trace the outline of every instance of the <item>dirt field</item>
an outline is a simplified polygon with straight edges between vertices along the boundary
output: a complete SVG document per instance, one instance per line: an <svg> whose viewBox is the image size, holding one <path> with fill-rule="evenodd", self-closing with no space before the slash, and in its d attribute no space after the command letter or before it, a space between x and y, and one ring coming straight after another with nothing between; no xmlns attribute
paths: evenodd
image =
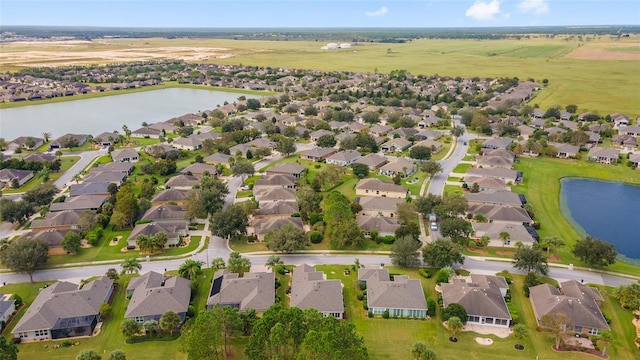
<svg viewBox="0 0 640 360"><path fill-rule="evenodd" d="M637 48L640 44L640 43L622 43L618 44L612 43L599 43L597 44L587 44L584 46L578 48L565 56L568 58L586 60L640 60L640 51L636 52L615 51L618 49L622 50L626 49Z"/></svg>

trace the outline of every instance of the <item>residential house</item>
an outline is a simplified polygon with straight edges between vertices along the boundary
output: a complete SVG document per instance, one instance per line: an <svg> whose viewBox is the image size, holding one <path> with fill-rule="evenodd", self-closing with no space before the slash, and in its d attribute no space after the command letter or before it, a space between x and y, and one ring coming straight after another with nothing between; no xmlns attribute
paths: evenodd
<svg viewBox="0 0 640 360"><path fill-rule="evenodd" d="M288 200L275 200L277 201L272 201L260 203L260 208L256 210L253 214L254 217L262 217L275 216L279 217L286 216L290 216L300 210L296 201Z"/></svg>
<svg viewBox="0 0 640 360"><path fill-rule="evenodd" d="M353 150L348 150L344 151L341 151L330 156L325 159L328 164L333 164L341 166L349 166L356 162L361 156L360 152Z"/></svg>
<svg viewBox="0 0 640 360"><path fill-rule="evenodd" d="M383 153L390 152L400 152L405 150L409 148L412 144L411 142L405 139L401 138L397 138L388 141L384 143L380 147Z"/></svg>
<svg viewBox="0 0 640 360"><path fill-rule="evenodd" d="M370 171L374 171L380 168L388 162L388 160L385 156L374 153L370 153L365 156L360 158L353 163L364 164L368 166Z"/></svg>
<svg viewBox="0 0 640 360"><path fill-rule="evenodd" d="M628 126L617 129L620 135L628 135L638 137L640 137L640 125L636 126Z"/></svg>
<svg viewBox="0 0 640 360"><path fill-rule="evenodd" d="M418 146L426 147L430 149L432 149L431 150L433 154L437 153L441 151L443 147L442 143L439 142L434 140L428 139L417 142L414 145L410 147L412 148Z"/></svg>
<svg viewBox="0 0 640 360"><path fill-rule="evenodd" d="M602 147L594 147L589 150L588 155L589 159L596 162L600 163L609 164L616 164L619 158L620 151L617 149Z"/></svg>
<svg viewBox="0 0 640 360"><path fill-rule="evenodd" d="M182 174L190 174L199 177L203 176L206 173L212 176L217 175L217 170L215 166L207 164L199 163L194 163L179 171Z"/></svg>
<svg viewBox="0 0 640 360"><path fill-rule="evenodd" d="M333 135L335 134L331 131L323 129L321 129L310 133L310 137L311 141L315 142L321 137L327 135Z"/></svg>
<svg viewBox="0 0 640 360"><path fill-rule="evenodd" d="M304 166L296 164L288 163L284 163L267 169L266 172L267 176L278 174L290 175L296 179L300 179L303 173L307 170Z"/></svg>
<svg viewBox="0 0 640 360"><path fill-rule="evenodd" d="M561 290L549 284L538 285L530 288L530 299L538 326L543 317L548 314L553 314L562 313L566 315L570 323L566 324L567 330L580 334L598 335L601 331L610 329L610 328L600 309L600 306L604 300L598 289L586 286L574 280L569 280L560 284Z"/></svg>
<svg viewBox="0 0 640 360"><path fill-rule="evenodd" d="M27 149L32 150L38 148L44 144L44 139L36 137L21 136L17 138L6 144L6 150L15 152L18 149Z"/></svg>
<svg viewBox="0 0 640 360"><path fill-rule="evenodd" d="M43 219L32 220L31 228L33 231L37 231L51 229L66 230L75 229L79 228L77 226L80 216L80 212L69 210L64 211L56 212L51 212L47 213Z"/></svg>
<svg viewBox="0 0 640 360"><path fill-rule="evenodd" d="M535 129L527 125L521 125L517 127L519 131L521 136L525 139L527 139L534 134L535 130Z"/></svg>
<svg viewBox="0 0 640 360"><path fill-rule="evenodd" d="M16 310L15 305L15 299L10 299L10 295L0 294L0 324L7 324L12 316Z"/></svg>
<svg viewBox="0 0 640 360"><path fill-rule="evenodd" d="M399 128L394 130L389 133L389 136L394 138L398 137L404 139L408 139L406 138L412 137L420 131L414 128Z"/></svg>
<svg viewBox="0 0 640 360"><path fill-rule="evenodd" d="M125 172L115 171L116 172L106 171L101 171L99 172L93 172L86 176L83 180L84 183L93 183L104 182L116 184L118 186L122 185L127 175Z"/></svg>
<svg viewBox="0 0 640 360"><path fill-rule="evenodd" d="M26 162L39 162L41 163L46 162L54 162L58 159L55 155L36 152L23 156L23 160Z"/></svg>
<svg viewBox="0 0 640 360"><path fill-rule="evenodd" d="M417 279L411 279L407 276L401 275L394 275L392 279L386 269L364 268L360 268L358 272L358 280L362 282L366 283L367 299L369 310L372 314L382 316L386 311L390 317L427 318L427 305L425 296L421 281Z"/></svg>
<svg viewBox="0 0 640 360"><path fill-rule="evenodd" d="M400 198L378 197L359 197L359 204L363 207L359 215L375 216L396 217L397 215L397 205L404 202L405 200Z"/></svg>
<svg viewBox="0 0 640 360"><path fill-rule="evenodd" d="M80 196L81 195L103 195L107 196L110 195L108 188L109 186L109 182L96 182L94 183L87 183L71 184L70 189L70 197Z"/></svg>
<svg viewBox="0 0 640 360"><path fill-rule="evenodd" d="M633 151L637 146L638 148L638 140L635 136L631 135L624 134L622 135L614 135L612 139L613 145L622 147L626 150L629 151Z"/></svg>
<svg viewBox="0 0 640 360"><path fill-rule="evenodd" d="M623 114L619 113L615 113L610 115L611 120L614 124L614 128L618 129L621 128L628 126L630 124L630 120L629 117Z"/></svg>
<svg viewBox="0 0 640 360"><path fill-rule="evenodd" d="M407 189L399 185L397 185L391 182L387 182L376 178L368 178L359 180L356 186L356 196L379 196L393 198L398 198L405 199L408 193Z"/></svg>
<svg viewBox="0 0 640 360"><path fill-rule="evenodd" d="M415 134L414 133L414 138L416 141L420 141L428 139L435 140L440 139L438 138L442 137L442 133L441 132L429 129L424 129Z"/></svg>
<svg viewBox="0 0 640 360"><path fill-rule="evenodd" d="M171 203L179 204L183 203L187 195L191 191L196 191L194 190L188 189L168 188L157 193L151 200L152 204L157 205Z"/></svg>
<svg viewBox="0 0 640 360"><path fill-rule="evenodd" d="M511 169L515 160L515 155L513 152L503 149L484 149L481 155L476 158L476 163L478 167L486 167L491 168L498 167Z"/></svg>
<svg viewBox="0 0 640 360"><path fill-rule="evenodd" d="M269 231L279 229L283 226L287 224L291 224L296 227L300 229L304 230L301 218L285 217L270 217L268 218L254 218L252 222L253 234L259 241L263 241L265 236Z"/></svg>
<svg viewBox="0 0 640 360"><path fill-rule="evenodd" d="M317 271L311 266L304 264L296 267L293 271L290 299L290 306L299 308L303 310L310 308L316 309L326 317L331 316L340 319L344 319L344 305L342 289L342 284L340 280L327 280L325 274Z"/></svg>
<svg viewBox="0 0 640 360"><path fill-rule="evenodd" d="M479 189L480 191L493 190L506 190L506 185L505 181L501 179L491 178L472 176L465 176L462 181L467 184L468 188L472 188L474 184L478 184Z"/></svg>
<svg viewBox="0 0 640 360"><path fill-rule="evenodd" d="M21 236L20 239L35 239L44 241L47 245L49 249L54 248L62 248L62 243L67 232L72 231L79 232L79 230L68 230L48 229L37 231L31 231Z"/></svg>
<svg viewBox="0 0 640 360"><path fill-rule="evenodd" d="M401 226L400 222L397 218L393 218L380 216L356 216L356 221L359 227L364 231L365 237L371 237L372 231L375 230L380 237L391 236L395 236L395 231Z"/></svg>
<svg viewBox="0 0 640 360"><path fill-rule="evenodd" d="M269 202L280 201L296 201L296 194L294 189L281 187L258 187L256 190L255 186L253 193L256 201L260 206L265 203Z"/></svg>
<svg viewBox="0 0 640 360"><path fill-rule="evenodd" d="M475 204L491 204L513 206L521 206L526 203L526 199L524 199L524 195L517 194L510 191L500 190L488 190L475 193L468 193L464 195L470 205Z"/></svg>
<svg viewBox="0 0 640 360"><path fill-rule="evenodd" d="M294 189L297 187L296 180L293 176L281 174L277 174L269 176L264 177L255 180L253 189L256 190L263 188L281 188Z"/></svg>
<svg viewBox="0 0 640 360"><path fill-rule="evenodd" d="M549 143L549 145L554 147L556 150L556 157L559 158L575 158L579 152L580 148L579 146L569 144L559 143Z"/></svg>
<svg viewBox="0 0 640 360"><path fill-rule="evenodd" d="M637 154L632 154L629 156L629 160L635 168L640 168L640 154L636 153Z"/></svg>
<svg viewBox="0 0 640 360"><path fill-rule="evenodd" d="M29 170L5 169L0 169L0 187L12 187L16 182L18 185L18 187L24 185L28 181L33 178L34 174L33 171Z"/></svg>
<svg viewBox="0 0 640 360"><path fill-rule="evenodd" d="M407 177L411 175L417 171L417 167L411 162L403 158L398 158L394 161L386 164L380 168L380 174L385 175L390 177L394 177L398 175L402 177Z"/></svg>
<svg viewBox="0 0 640 360"><path fill-rule="evenodd" d="M441 284L443 304L445 308L454 303L459 304L464 307L467 313L467 323L488 326L499 327L508 329L512 319L504 298L508 288L506 281L503 277L471 274L470 281L463 279L453 279L453 282Z"/></svg>
<svg viewBox="0 0 640 360"><path fill-rule="evenodd" d="M13 329L13 336L24 341L30 341L55 339L83 336L92 336L100 318L100 308L102 304L109 302L113 289L113 280L103 276L80 287L70 282L60 281L42 289L27 311Z"/></svg>
<svg viewBox="0 0 640 360"><path fill-rule="evenodd" d="M55 212L71 210L78 211L90 211L94 212L101 208L103 204L107 202L109 196L105 195L80 195L71 197L66 197L64 202L55 202L50 204L50 211Z"/></svg>
<svg viewBox="0 0 640 360"><path fill-rule="evenodd" d="M177 156L180 151L165 144L156 144L154 145L148 146L145 150L148 154L156 158L163 158L171 156Z"/></svg>
<svg viewBox="0 0 640 360"><path fill-rule="evenodd" d="M161 136L165 136L165 132L161 129L153 128L149 126L145 126L135 130L131 132L130 136L136 138L150 138L157 139L161 137Z"/></svg>
<svg viewBox="0 0 640 360"><path fill-rule="evenodd" d="M525 245L532 246L536 241L526 228L521 224L501 223L496 222L492 223L472 223L475 234L474 238L479 239L486 235L489 237L489 246L494 247L515 247L518 242L520 242ZM508 239L503 240L500 236L501 232L506 232L510 235Z"/></svg>
<svg viewBox="0 0 640 360"><path fill-rule="evenodd" d="M175 122L171 120L167 120L169 121L160 122L152 124L147 127L148 129L157 130L161 132L161 134L175 133L176 129L178 128L175 124Z"/></svg>
<svg viewBox="0 0 640 360"><path fill-rule="evenodd" d="M90 168L90 174L95 174L103 172L121 173L126 175L130 175L133 171L134 167L131 163L127 162L110 162L112 163L100 164Z"/></svg>
<svg viewBox="0 0 640 360"><path fill-rule="evenodd" d="M492 138L487 140L482 144L482 148L485 149L508 149L514 139L502 137L497 137L499 138Z"/></svg>
<svg viewBox="0 0 640 360"><path fill-rule="evenodd" d="M54 150L59 149L66 147L71 143L76 147L82 146L88 140L88 135L82 134L66 134L49 143L49 152Z"/></svg>
<svg viewBox="0 0 640 360"><path fill-rule="evenodd" d="M385 136L394 129L393 128L393 127L386 125L382 125L378 124L370 128L370 133L373 134L377 136Z"/></svg>
<svg viewBox="0 0 640 360"><path fill-rule="evenodd" d="M352 133L358 133L365 129L369 129L367 125L355 122L352 122L347 125L347 127L348 131Z"/></svg>
<svg viewBox="0 0 640 360"><path fill-rule="evenodd" d="M184 220L176 220L174 221L168 220L160 222L153 222L135 225L127 240L128 247L135 248L137 245L137 238L142 235L145 236L153 236L158 233L166 233L168 240L165 246L172 247L179 245L182 238L188 235L188 222Z"/></svg>
<svg viewBox="0 0 640 360"><path fill-rule="evenodd" d="M146 211L141 218L141 220L149 220L157 222L170 221L185 220L187 215L187 211L184 207L177 205L164 204L153 206Z"/></svg>
<svg viewBox="0 0 640 360"><path fill-rule="evenodd" d="M466 174L470 176L483 177L499 179L504 181L508 184L514 184L522 181L523 173L514 170L503 168L469 168Z"/></svg>
<svg viewBox="0 0 640 360"><path fill-rule="evenodd" d="M530 225L533 221L527 212L523 208L519 207L506 206L487 204L471 204L469 206L468 213L474 215L479 213L485 216L489 222L494 222L518 224Z"/></svg>
<svg viewBox="0 0 640 360"><path fill-rule="evenodd" d="M198 177L191 175L180 174L176 176L172 177L165 182L165 187L169 188L184 189L191 189L194 185L199 185L200 181Z"/></svg>
<svg viewBox="0 0 640 360"><path fill-rule="evenodd" d="M275 302L275 274L271 272L247 272L241 277L236 273L230 273L229 270L223 269L217 271L214 275L211 288L207 302L207 309L211 309L217 305L224 307L231 307L237 309L242 312L252 309L259 312L263 312L270 308Z"/></svg>
<svg viewBox="0 0 640 360"><path fill-rule="evenodd" d="M228 167L230 167L229 159L233 156L221 153L215 153L213 154L208 156L203 159L204 162L210 164L222 164Z"/></svg>
<svg viewBox="0 0 640 360"><path fill-rule="evenodd" d="M180 137L176 139L171 142L171 146L172 146L178 149L194 151L202 148L203 142L202 140L189 136L191 137Z"/></svg>
<svg viewBox="0 0 640 360"><path fill-rule="evenodd" d="M191 293L190 281L184 278L175 276L165 277L165 275L151 271L137 278L132 278L127 287L127 295L131 294L130 299L124 317L127 319L134 319L137 323L142 324L147 321L154 320L159 322L163 314L169 310L177 314L181 322L185 320L189 305Z"/></svg>
<svg viewBox="0 0 640 360"><path fill-rule="evenodd" d="M98 144L104 148L114 145L117 140L118 140L119 136L119 134L112 132L104 132L97 135L93 138L93 141Z"/></svg>
<svg viewBox="0 0 640 360"><path fill-rule="evenodd" d="M138 152L134 149L128 148L129 149L115 150L111 152L111 156L114 162L130 162L134 163L139 161L139 156Z"/></svg>
<svg viewBox="0 0 640 360"><path fill-rule="evenodd" d="M333 148L328 148L316 147L306 151L303 151L300 155L300 159L307 160L317 162L323 161L330 156L336 153L338 151Z"/></svg>

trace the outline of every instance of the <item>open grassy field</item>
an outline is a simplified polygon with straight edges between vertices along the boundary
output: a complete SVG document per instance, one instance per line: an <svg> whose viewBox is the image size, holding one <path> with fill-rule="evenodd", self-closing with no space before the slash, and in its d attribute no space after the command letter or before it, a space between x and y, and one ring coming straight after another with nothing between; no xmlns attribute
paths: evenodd
<svg viewBox="0 0 640 360"><path fill-rule="evenodd" d="M9 71L23 67L73 65L164 59L183 59L187 61L268 66L284 66L293 68L371 72L389 72L395 69L406 69L415 74L436 74L457 77L518 77L522 79L549 80L549 87L532 101L544 108L554 105L578 104L579 111L597 111L602 114L621 112L634 116L640 115L636 106L640 74L637 70L640 59L637 36L622 40L601 36L585 42L573 37L556 36L552 38L533 36L529 39L515 40L460 40L422 39L403 44L357 43L349 50L330 51L320 50L321 43L310 41L243 41L219 39L165 39L161 38L104 40L44 43L14 43L0 45L0 67Z"/></svg>
<svg viewBox="0 0 640 360"><path fill-rule="evenodd" d="M574 160L543 158L534 159L522 157L516 165L516 169L524 172L524 182L521 186L513 187L513 191L525 194L528 200L533 206L537 221L541 223L541 227L539 231L541 238L548 236L558 236L566 241L567 246L559 250L559 255L563 263L572 263L582 266L588 266L579 260L572 254L571 250L577 239L581 238L580 234L571 226L561 213L560 204L560 179L564 177L579 177L624 182L632 184L640 184L640 176L637 171L631 170L628 166L618 165L619 166L592 163L581 160ZM640 275L640 267L619 262L606 268L608 270Z"/></svg>

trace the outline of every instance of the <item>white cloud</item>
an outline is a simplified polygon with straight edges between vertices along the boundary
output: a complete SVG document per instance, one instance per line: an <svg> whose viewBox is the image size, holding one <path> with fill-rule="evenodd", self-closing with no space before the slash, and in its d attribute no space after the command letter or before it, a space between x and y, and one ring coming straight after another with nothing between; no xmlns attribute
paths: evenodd
<svg viewBox="0 0 640 360"><path fill-rule="evenodd" d="M531 12L537 15L540 15L549 12L549 5L543 0L525 0L518 4L518 9L522 12Z"/></svg>
<svg viewBox="0 0 640 360"><path fill-rule="evenodd" d="M383 16L389 12L389 10L386 6L382 6L381 8L375 11L369 11L365 12L366 15L371 17L378 16Z"/></svg>
<svg viewBox="0 0 640 360"><path fill-rule="evenodd" d="M465 15L474 19L484 21L489 20L493 20L494 16L500 13L500 3L498 0L494 0L490 2L477 1L470 7L466 10Z"/></svg>

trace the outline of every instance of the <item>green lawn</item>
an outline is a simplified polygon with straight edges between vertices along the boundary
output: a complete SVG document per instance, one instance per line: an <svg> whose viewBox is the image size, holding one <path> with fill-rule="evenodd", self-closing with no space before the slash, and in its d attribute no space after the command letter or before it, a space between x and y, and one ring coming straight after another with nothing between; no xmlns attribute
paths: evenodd
<svg viewBox="0 0 640 360"><path fill-rule="evenodd" d="M242 253L264 251L269 251L269 250L265 242L261 242L249 243L244 240L233 240L228 243L232 250ZM378 244L370 239L366 239L364 245L355 248L344 249L350 251L390 251L392 246L382 243ZM318 244L311 244L304 249L306 250L333 250L329 242L324 240Z"/></svg>
<svg viewBox="0 0 640 360"><path fill-rule="evenodd" d="M634 184L640 184L640 177L637 172L623 165L618 166L592 163L581 160L574 160L543 158L522 158L516 165L516 169L524 172L524 184L513 188L514 192L525 194L529 203L533 206L537 221L541 226L539 232L541 238L549 236L558 236L566 241L567 246L559 250L558 254L563 263L572 263L577 265L591 267L578 259L572 254L571 250L577 239L582 237L563 216L560 207L560 179L564 177L580 177L623 182ZM610 266L606 267L606 270L621 272L640 276L640 267L621 262L617 262Z"/></svg>
<svg viewBox="0 0 640 360"><path fill-rule="evenodd" d="M444 193L447 194L451 195L462 194L462 189L460 186L454 185L445 185L444 188Z"/></svg>
<svg viewBox="0 0 640 360"><path fill-rule="evenodd" d="M455 173L459 173L463 174L466 173L468 169L472 167L472 164L464 163L460 163L451 171Z"/></svg>
<svg viewBox="0 0 640 360"><path fill-rule="evenodd" d="M78 156L65 156L60 159L61 163L61 167L59 171L55 172L51 171L49 175L50 179L49 182L54 182L62 176L71 166L77 162L81 158ZM22 193L31 190L35 188L42 183L41 179L37 178L37 174L34 174L34 178L33 178L20 187L15 189L9 188L3 189L1 193L7 194Z"/></svg>

